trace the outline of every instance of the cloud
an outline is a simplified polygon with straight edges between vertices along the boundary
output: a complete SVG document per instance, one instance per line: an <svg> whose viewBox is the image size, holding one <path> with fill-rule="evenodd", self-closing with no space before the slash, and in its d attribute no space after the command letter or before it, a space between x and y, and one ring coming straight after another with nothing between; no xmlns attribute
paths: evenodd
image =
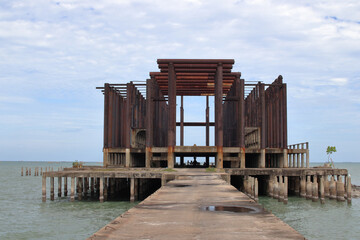
<svg viewBox="0 0 360 240"><path fill-rule="evenodd" d="M354 121L350 121L350 116L359 114L359 83L360 30L359 17L360 5L358 1L337 1L333 0L307 1L223 1L219 4L216 0L170 1L165 4L161 0L143 1L92 0L86 1L60 0L56 1L15 1L0 2L0 90L1 117L9 124L15 119L23 119L25 115L35 121L30 121L39 130L43 125L47 132L54 127L58 133L64 130L68 134L81 128L82 141L91 145L99 139L91 139L92 133L90 129L97 128L101 133L103 108L102 94L94 89L106 82L126 82L132 80L146 80L150 71L157 71L156 58L233 58L236 62L233 71L240 71L245 80L271 82L281 73L288 85L289 126L296 128L289 130L290 141L296 140L300 136L312 136L314 129L320 129L324 120L321 116L331 116L325 107L330 103L334 112L339 112L346 117L347 129L359 127ZM344 131L340 116L326 126ZM58 112L66 121L49 116L49 112ZM311 125L312 132L297 130ZM73 105L81 112L70 111L67 107ZM346 138L359 143L355 134ZM30 125L23 123L16 127L27 129ZM96 119L92 123L80 116ZM196 113L190 118L197 120ZM313 157L319 154L314 149ZM310 139L319 142L320 138ZM335 131L340 137L341 131Z"/></svg>

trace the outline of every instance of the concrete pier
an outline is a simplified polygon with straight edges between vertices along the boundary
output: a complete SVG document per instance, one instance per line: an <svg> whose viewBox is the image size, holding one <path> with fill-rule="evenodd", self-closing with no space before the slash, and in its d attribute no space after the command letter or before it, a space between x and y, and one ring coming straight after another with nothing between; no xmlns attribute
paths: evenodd
<svg viewBox="0 0 360 240"><path fill-rule="evenodd" d="M75 177L71 177L71 186L70 197L70 201L72 201L72 203L75 199Z"/></svg>
<svg viewBox="0 0 360 240"><path fill-rule="evenodd" d="M306 181L306 199L308 200L312 199L312 186L311 177L309 176L307 176Z"/></svg>
<svg viewBox="0 0 360 240"><path fill-rule="evenodd" d="M304 237L272 214L266 211L257 203L221 179L219 175L194 172L193 175L188 174L175 177L179 179L171 181L145 200L116 219L88 238L93 240L102 239L214 239L304 239Z"/></svg>
<svg viewBox="0 0 360 240"><path fill-rule="evenodd" d="M334 178L334 176L331 176L331 179L329 185L329 190L330 194L329 198L333 200L337 198L336 191L336 184Z"/></svg>
<svg viewBox="0 0 360 240"><path fill-rule="evenodd" d="M342 181L342 176L338 176L337 179L336 185L337 201L345 201L344 194L345 194L344 187L344 183Z"/></svg>

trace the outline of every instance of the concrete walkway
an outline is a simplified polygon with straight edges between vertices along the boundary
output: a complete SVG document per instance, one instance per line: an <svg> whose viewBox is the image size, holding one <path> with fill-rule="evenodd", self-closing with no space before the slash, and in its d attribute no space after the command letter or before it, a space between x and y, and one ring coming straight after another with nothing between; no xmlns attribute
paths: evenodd
<svg viewBox="0 0 360 240"><path fill-rule="evenodd" d="M216 173L206 173L202 170L177 172L177 179L169 182L152 195L135 207L126 212L91 236L89 239L178 239L219 239L223 240L230 239L304 239L304 237L272 214L266 211L258 204L220 178ZM250 210L250 212L231 212L236 211Z"/></svg>

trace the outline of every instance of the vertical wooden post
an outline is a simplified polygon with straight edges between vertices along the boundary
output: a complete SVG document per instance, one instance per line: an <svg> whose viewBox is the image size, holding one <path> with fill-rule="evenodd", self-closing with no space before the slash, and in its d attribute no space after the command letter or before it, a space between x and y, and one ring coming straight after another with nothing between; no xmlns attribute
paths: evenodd
<svg viewBox="0 0 360 240"><path fill-rule="evenodd" d="M104 201L104 177L100 177L100 187L99 185L100 190L99 199L100 203L103 203Z"/></svg>
<svg viewBox="0 0 360 240"><path fill-rule="evenodd" d="M183 95L181 95L181 99L180 114L180 146L184 146L184 116L183 99ZM180 164L181 166L184 165L184 158L182 155L180 158Z"/></svg>
<svg viewBox="0 0 360 240"><path fill-rule="evenodd" d="M223 168L223 103L222 105L223 97L223 68L222 63L219 63L217 67L216 75L215 80L215 145L217 146L216 167L219 168Z"/></svg>
<svg viewBox="0 0 360 240"><path fill-rule="evenodd" d="M174 148L176 144L176 80L175 69L173 63L169 63L168 66L168 105L169 109L168 114L168 151L167 162L168 168L173 168L174 166L175 159Z"/></svg>
<svg viewBox="0 0 360 240"><path fill-rule="evenodd" d="M210 129L209 112L209 96L206 96L206 146L210 146ZM210 166L209 157L210 156L206 156L206 166Z"/></svg>
<svg viewBox="0 0 360 240"><path fill-rule="evenodd" d="M46 176L42 176L42 202L46 202Z"/></svg>
<svg viewBox="0 0 360 240"><path fill-rule="evenodd" d="M53 202L54 198L54 177L50 177L50 200L52 200Z"/></svg>

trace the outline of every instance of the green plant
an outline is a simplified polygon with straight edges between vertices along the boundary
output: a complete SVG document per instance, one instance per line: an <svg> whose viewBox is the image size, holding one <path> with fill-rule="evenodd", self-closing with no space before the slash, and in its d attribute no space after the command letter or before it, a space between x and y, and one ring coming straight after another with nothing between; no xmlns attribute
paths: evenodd
<svg viewBox="0 0 360 240"><path fill-rule="evenodd" d="M334 163L332 157L331 157L333 153L337 152L336 147L334 146L328 146L326 152L326 153L328 156L328 162L332 168L333 166L334 168Z"/></svg>
<svg viewBox="0 0 360 240"><path fill-rule="evenodd" d="M73 168L82 168L83 166L83 162L78 162L78 160L74 160L76 161L72 163Z"/></svg>
<svg viewBox="0 0 360 240"><path fill-rule="evenodd" d="M216 172L216 168L210 167L208 168L206 168L206 172Z"/></svg>

